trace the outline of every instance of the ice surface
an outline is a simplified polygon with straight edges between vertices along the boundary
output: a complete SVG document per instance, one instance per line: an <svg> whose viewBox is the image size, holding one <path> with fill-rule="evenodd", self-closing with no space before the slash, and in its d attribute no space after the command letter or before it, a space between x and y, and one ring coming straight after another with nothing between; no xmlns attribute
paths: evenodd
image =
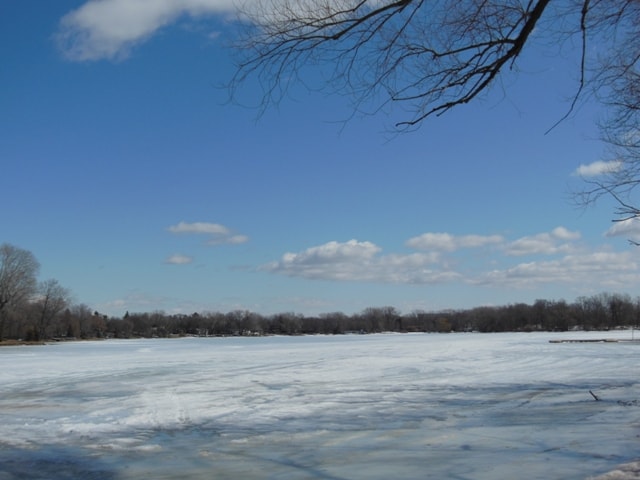
<svg viewBox="0 0 640 480"><path fill-rule="evenodd" d="M240 338L192 338L63 343L43 346L0 348L0 480L30 479L254 479L416 479L581 479L601 474L640 457L640 343L549 343L550 338L630 338L630 331L556 334L409 334ZM590 390L602 400L595 402Z"/></svg>

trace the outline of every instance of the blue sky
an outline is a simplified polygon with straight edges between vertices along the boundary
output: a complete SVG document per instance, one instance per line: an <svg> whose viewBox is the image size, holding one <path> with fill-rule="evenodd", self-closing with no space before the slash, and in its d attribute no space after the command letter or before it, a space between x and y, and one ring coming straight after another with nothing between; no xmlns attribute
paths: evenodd
<svg viewBox="0 0 640 480"><path fill-rule="evenodd" d="M582 184L576 170L597 163L603 152L594 123L603 114L594 103L584 102L575 113L545 136L545 131L566 113L576 77L571 55L552 57L534 49L526 52L518 63L519 71L480 101L427 121L412 134L391 135L389 128L402 111L351 118L350 98L294 89L287 98L258 117L258 110L229 102L225 85L234 73L232 2L224 0L185 0L146 2L133 0L49 1L3 2L0 8L0 202L4 206L0 226L0 240L32 251L41 263L41 278L55 278L73 292L75 300L109 315L158 310L174 313L246 309L266 314L288 311L310 314L338 311L353 313L370 306L393 305L403 312L531 302L539 298L569 300L603 291L636 294L640 281L637 249L626 241L638 234L629 225L612 225L614 204L606 200L586 210L575 207L570 193ZM248 82L237 99L250 103L260 97L258 87Z"/></svg>

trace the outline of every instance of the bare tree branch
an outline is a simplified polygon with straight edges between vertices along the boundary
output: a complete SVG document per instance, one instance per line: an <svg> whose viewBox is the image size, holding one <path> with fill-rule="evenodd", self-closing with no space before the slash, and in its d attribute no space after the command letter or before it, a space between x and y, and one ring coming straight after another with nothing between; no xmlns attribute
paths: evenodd
<svg viewBox="0 0 640 480"><path fill-rule="evenodd" d="M294 84L301 83L307 87L352 94L356 110L368 113L398 104L407 116L395 123L398 130L408 129L476 99L490 90L497 80L513 69L527 46L545 39L558 45L578 39L579 43L576 87L567 112L550 129L555 127L573 113L581 99L591 94L609 108L610 115L600 124L603 141L610 147L609 158L622 168L587 183L587 188L576 196L584 205L610 195L620 206L616 213L621 218L637 217L630 196L640 179L640 2L635 0L451 0L258 0L258 8L247 8L243 20L247 30L239 43L241 53L236 74L230 84L232 97L236 98L237 89L251 78L257 79L263 88L261 109L280 101ZM309 65L322 77L307 75Z"/></svg>
<svg viewBox="0 0 640 480"><path fill-rule="evenodd" d="M526 3L516 0L404 0L385 2L370 0L353 1L305 0L274 0L263 4L261 9L247 12L247 31L240 44L242 53L231 87L233 93L250 76L258 78L264 89L263 106L279 102L293 82L302 81L300 74L305 66L325 63L333 67L324 87L354 93L359 105L383 91L386 96L381 103L400 103L415 111L412 118L399 122L397 126L413 126L432 115L438 115L472 100L488 89L501 72L519 56L551 0L530 0Z"/></svg>

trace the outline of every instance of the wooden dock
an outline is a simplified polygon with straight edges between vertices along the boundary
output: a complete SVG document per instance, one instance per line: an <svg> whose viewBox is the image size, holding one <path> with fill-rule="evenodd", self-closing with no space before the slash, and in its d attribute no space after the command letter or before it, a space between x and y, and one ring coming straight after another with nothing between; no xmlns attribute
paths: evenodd
<svg viewBox="0 0 640 480"><path fill-rule="evenodd" d="M640 343L640 340L634 339L614 339L608 338L610 339L604 338L606 339L559 339L549 340L549 343Z"/></svg>

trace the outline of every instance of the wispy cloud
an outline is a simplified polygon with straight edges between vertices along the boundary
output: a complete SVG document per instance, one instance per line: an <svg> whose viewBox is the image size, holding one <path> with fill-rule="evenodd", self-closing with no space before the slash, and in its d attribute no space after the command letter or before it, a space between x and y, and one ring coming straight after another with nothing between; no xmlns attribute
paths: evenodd
<svg viewBox="0 0 640 480"><path fill-rule="evenodd" d="M200 222L189 223L185 222L180 222L177 224L169 227L168 230L173 233L186 234L199 234L222 235L228 235L229 231L228 228L222 225L214 223Z"/></svg>
<svg viewBox="0 0 640 480"><path fill-rule="evenodd" d="M597 161L586 165L582 164L572 173L576 176L587 178L610 174L614 173L620 170L623 166L622 162L614 160L612 161Z"/></svg>
<svg viewBox="0 0 640 480"><path fill-rule="evenodd" d="M507 268L493 270L470 280L471 283L504 288L525 288L548 284L573 284L597 288L610 287L627 287L632 282L638 282L640 278L640 271L632 253L628 251L622 252L594 251L563 256L557 259L522 263Z"/></svg>
<svg viewBox="0 0 640 480"><path fill-rule="evenodd" d="M248 236L233 233L230 229L223 225L215 223L203 222L196 222L190 223L181 221L178 224L168 227L168 231L175 234L181 234L204 235L208 236L207 245L231 244L235 245L245 243L249 240Z"/></svg>
<svg viewBox="0 0 640 480"><path fill-rule="evenodd" d="M221 236L215 236L207 242L209 245L228 244L237 245L245 243L249 241L249 237L245 235L233 235L229 235Z"/></svg>
<svg viewBox="0 0 640 480"><path fill-rule="evenodd" d="M126 58L133 48L147 40L158 31L185 16L196 18L220 14L227 14L234 11L235 0L89 0L76 9L66 14L60 21L55 38L65 57L73 61L118 60Z"/></svg>
<svg viewBox="0 0 640 480"><path fill-rule="evenodd" d="M505 239L500 235L492 235L488 236L476 235L470 235L456 236L446 233L424 233L422 235L410 238L405 244L410 247L421 250L432 250L450 252L463 248L477 248L489 245L494 245L502 243Z"/></svg>
<svg viewBox="0 0 640 480"><path fill-rule="evenodd" d="M127 311L131 314L138 312L144 312L149 313L158 311L170 314L187 314L195 312L200 312L212 310L216 310L215 305L210 305L198 303L186 299L159 295L152 293L139 290L134 290L125 293L117 298L94 305L99 312L116 317L122 317Z"/></svg>
<svg viewBox="0 0 640 480"><path fill-rule="evenodd" d="M193 262L193 258L192 257L180 254L174 254L166 259L164 263L175 265L182 265L189 264Z"/></svg>
<svg viewBox="0 0 640 480"><path fill-rule="evenodd" d="M549 255L559 253L570 253L575 246L570 242L580 239L580 232L572 232L563 227L558 227L550 232L533 235L520 238L510 243L505 248L506 255L517 256L540 254Z"/></svg>
<svg viewBox="0 0 640 480"><path fill-rule="evenodd" d="M167 298L136 290L129 292L121 298L114 299L110 301L96 305L98 311L117 316L123 315L127 310L131 313L138 311L154 311L161 310L165 303L167 303Z"/></svg>

